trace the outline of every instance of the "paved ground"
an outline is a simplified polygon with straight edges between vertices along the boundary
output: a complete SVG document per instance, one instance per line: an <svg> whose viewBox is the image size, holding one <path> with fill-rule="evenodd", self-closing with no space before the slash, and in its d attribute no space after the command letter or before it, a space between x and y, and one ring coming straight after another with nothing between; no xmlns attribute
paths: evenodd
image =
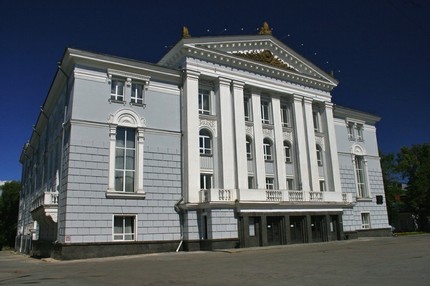
<svg viewBox="0 0 430 286"><path fill-rule="evenodd" d="M430 235L419 235L387 238L373 238L313 244L272 247L265 248L210 252L190 252L144 255L71 261L38 260L8 251L0 251L0 285L38 284L43 285L165 285L296 285L430 285Z"/></svg>

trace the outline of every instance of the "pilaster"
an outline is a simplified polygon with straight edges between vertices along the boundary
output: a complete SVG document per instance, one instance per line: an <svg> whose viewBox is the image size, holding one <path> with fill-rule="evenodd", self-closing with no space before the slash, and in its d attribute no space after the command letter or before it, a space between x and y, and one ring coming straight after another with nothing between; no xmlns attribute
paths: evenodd
<svg viewBox="0 0 430 286"><path fill-rule="evenodd" d="M327 139L329 148L329 155L331 163L331 169L333 184L333 191L337 192L341 192L341 187L339 167L338 154L335 130L333 116L333 103L327 102L325 104L326 123L327 129Z"/></svg>
<svg viewBox="0 0 430 286"><path fill-rule="evenodd" d="M303 97L295 95L294 96L293 108L294 114L295 127L294 129L296 133L296 149L295 149L298 154L298 158L299 160L298 165L299 175L298 173L299 181L299 188L306 191L310 191L309 177L308 154L305 129L305 124L303 110Z"/></svg>
<svg viewBox="0 0 430 286"><path fill-rule="evenodd" d="M281 123L280 108L280 99L276 97L272 97L272 104L274 132L274 147L276 159L276 169L277 175L276 173L277 183L278 189L286 189L286 180L285 161L284 156L285 158L283 147L283 131Z"/></svg>
<svg viewBox="0 0 430 286"><path fill-rule="evenodd" d="M244 83L235 81L233 83L234 118L235 140L236 158L237 185L237 189L244 189L248 188L247 169L246 142L245 120L244 115Z"/></svg>
<svg viewBox="0 0 430 286"><path fill-rule="evenodd" d="M253 88L252 93L252 109L254 128L254 135L253 142L254 140L255 163L255 167L256 189L265 189L266 184L265 183L265 178L266 174L265 169L265 165L263 147L263 131L261 117L261 104L260 91Z"/></svg>
<svg viewBox="0 0 430 286"><path fill-rule="evenodd" d="M198 81L200 73L186 69L184 77L183 104L184 108L183 129L184 142L183 146L184 158L184 198L185 202L193 202L195 203L199 201L200 181L200 155L198 150L199 146L199 125L198 102Z"/></svg>
<svg viewBox="0 0 430 286"><path fill-rule="evenodd" d="M310 183L311 191L319 191L319 174L316 153L316 147L315 132L313 123L313 119L312 100L304 97L304 106L306 126L307 138L307 144L309 163L310 179L311 179Z"/></svg>

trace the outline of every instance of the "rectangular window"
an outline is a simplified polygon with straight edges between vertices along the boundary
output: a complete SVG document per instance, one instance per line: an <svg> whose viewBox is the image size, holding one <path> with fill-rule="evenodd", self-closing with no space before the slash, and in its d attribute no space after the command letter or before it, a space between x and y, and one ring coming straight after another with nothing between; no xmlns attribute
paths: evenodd
<svg viewBox="0 0 430 286"><path fill-rule="evenodd" d="M294 180L291 178L287 178L287 190L293 190L294 188Z"/></svg>
<svg viewBox="0 0 430 286"><path fill-rule="evenodd" d="M250 138L248 137L246 137L246 149L247 159L250 160L252 159L252 142Z"/></svg>
<svg viewBox="0 0 430 286"><path fill-rule="evenodd" d="M274 178L266 178L266 189L271 190L275 189L274 184Z"/></svg>
<svg viewBox="0 0 430 286"><path fill-rule="evenodd" d="M250 237L254 237L256 235L255 218L256 217L249 217L249 235Z"/></svg>
<svg viewBox="0 0 430 286"><path fill-rule="evenodd" d="M347 130L348 128L348 138L350 141L354 141L355 140L354 129L354 124L352 123L348 123Z"/></svg>
<svg viewBox="0 0 430 286"><path fill-rule="evenodd" d="M317 162L318 166L323 166L322 150L320 146L318 145L316 145L316 152Z"/></svg>
<svg viewBox="0 0 430 286"><path fill-rule="evenodd" d="M136 139L135 132L136 130L132 128L118 127L116 134L115 161L115 190L121 192L134 192L135 177Z"/></svg>
<svg viewBox="0 0 430 286"><path fill-rule="evenodd" d="M199 108L199 114L209 115L211 114L210 109L210 95L211 91L207 89L205 89L199 88L198 100Z"/></svg>
<svg viewBox="0 0 430 286"><path fill-rule="evenodd" d="M200 131L199 138L199 151L201 155L211 155L212 153L212 140L211 135L208 131L203 129L203 130Z"/></svg>
<svg viewBox="0 0 430 286"><path fill-rule="evenodd" d="M363 134L363 125L361 124L357 124L356 129L357 127L357 140L360 141L364 141Z"/></svg>
<svg viewBox="0 0 430 286"><path fill-rule="evenodd" d="M212 188L212 174L200 174L200 189L203 190L208 190Z"/></svg>
<svg viewBox="0 0 430 286"><path fill-rule="evenodd" d="M118 241L130 241L135 240L135 235L136 231L135 228L136 222L135 224L136 217L134 216L119 216L115 215L114 218L113 236L113 240Z"/></svg>
<svg viewBox="0 0 430 286"><path fill-rule="evenodd" d="M251 98L249 96L245 96L244 99L244 113L245 121L251 122L252 120Z"/></svg>
<svg viewBox="0 0 430 286"><path fill-rule="evenodd" d="M270 124L270 101L268 100L262 100L261 103L261 115L262 123L265 124Z"/></svg>
<svg viewBox="0 0 430 286"><path fill-rule="evenodd" d="M111 100L116 101L124 101L124 94L125 82L124 80L116 79L112 79L111 82Z"/></svg>
<svg viewBox="0 0 430 286"><path fill-rule="evenodd" d="M358 197L361 198L365 198L369 197L369 195L366 184L365 169L364 158L361 156L356 156L355 159L355 168L357 181Z"/></svg>
<svg viewBox="0 0 430 286"><path fill-rule="evenodd" d="M263 144L264 160L267 161L271 161L272 159L272 147L270 142L267 141L269 140L264 140Z"/></svg>
<svg viewBox="0 0 430 286"><path fill-rule="evenodd" d="M248 176L248 189L253 189L255 188L254 183L254 177L250 176Z"/></svg>
<svg viewBox="0 0 430 286"><path fill-rule="evenodd" d="M288 104L284 103L282 103L281 106L281 118L282 126L285 127L291 127L290 121L291 123L290 116L290 109Z"/></svg>
<svg viewBox="0 0 430 286"><path fill-rule="evenodd" d="M319 112L315 111L313 113L313 120L314 130L315 132L319 132L321 131L320 127L320 123Z"/></svg>
<svg viewBox="0 0 430 286"><path fill-rule="evenodd" d="M131 103L139 105L143 105L144 101L144 85L141 83L132 83L131 92Z"/></svg>
<svg viewBox="0 0 430 286"><path fill-rule="evenodd" d="M370 214L368 213L361 213L362 226L360 227L363 229L370 229Z"/></svg>
<svg viewBox="0 0 430 286"><path fill-rule="evenodd" d="M320 180L319 183L320 191L322 192L326 191L325 185L325 181L324 180Z"/></svg>

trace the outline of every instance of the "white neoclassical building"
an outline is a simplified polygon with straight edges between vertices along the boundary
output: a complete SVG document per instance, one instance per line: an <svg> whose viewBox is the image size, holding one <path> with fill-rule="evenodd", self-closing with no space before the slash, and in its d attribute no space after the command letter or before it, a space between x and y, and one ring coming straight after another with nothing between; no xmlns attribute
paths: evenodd
<svg viewBox="0 0 430 286"><path fill-rule="evenodd" d="M391 233L387 216L377 144L375 124L381 119L377 116L335 105L332 101L331 93L338 81L295 52L273 36L266 22L258 35L192 38L184 27L182 39L155 65L72 49L67 49L29 142L25 145L21 158L23 165L23 184L17 241L17 249L44 256L49 255L65 259L159 251L209 249L317 242Z"/></svg>

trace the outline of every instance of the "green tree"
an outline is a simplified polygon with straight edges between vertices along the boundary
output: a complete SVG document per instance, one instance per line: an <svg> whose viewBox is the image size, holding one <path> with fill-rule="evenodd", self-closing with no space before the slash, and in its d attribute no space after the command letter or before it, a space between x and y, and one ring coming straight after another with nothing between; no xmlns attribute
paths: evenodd
<svg viewBox="0 0 430 286"><path fill-rule="evenodd" d="M0 187L2 191L0 198L0 251L2 246L7 246L14 247L15 238L17 231L17 224L19 205L19 199L21 187L20 183L16 181L6 182L6 183Z"/></svg>
<svg viewBox="0 0 430 286"><path fill-rule="evenodd" d="M425 144L414 145L411 147L402 147L397 156L397 169L407 181L406 203L412 213L418 217L418 225L421 231L429 227L428 218L430 215L430 143L423 143Z"/></svg>
<svg viewBox="0 0 430 286"><path fill-rule="evenodd" d="M395 221L397 220L399 212L404 208L403 203L398 199L402 193L401 185L400 180L400 175L397 169L397 163L395 159L395 154L391 153L385 154L380 152L381 161L381 165L384 187L386 199L387 210L390 224L395 226Z"/></svg>

